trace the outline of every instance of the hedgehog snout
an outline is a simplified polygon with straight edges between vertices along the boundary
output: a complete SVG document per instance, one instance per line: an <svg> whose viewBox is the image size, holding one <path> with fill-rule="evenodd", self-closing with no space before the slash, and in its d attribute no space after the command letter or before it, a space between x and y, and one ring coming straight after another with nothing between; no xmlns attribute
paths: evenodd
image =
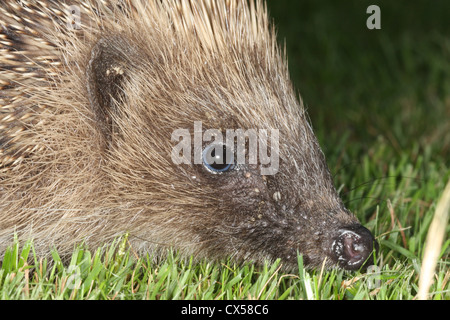
<svg viewBox="0 0 450 320"><path fill-rule="evenodd" d="M364 268L373 264L372 252L378 249L378 245L370 231L361 225L356 225L340 229L332 244L332 252L339 266L348 270L357 270L362 267Z"/></svg>

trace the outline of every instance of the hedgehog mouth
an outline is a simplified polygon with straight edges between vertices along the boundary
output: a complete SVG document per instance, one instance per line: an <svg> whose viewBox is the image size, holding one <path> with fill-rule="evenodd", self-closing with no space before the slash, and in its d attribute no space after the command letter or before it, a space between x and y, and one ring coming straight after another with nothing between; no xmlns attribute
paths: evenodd
<svg viewBox="0 0 450 320"><path fill-rule="evenodd" d="M349 270L357 270L363 267L364 268L373 263L372 255L375 240L369 230L359 225L339 230L339 234L334 240L331 247L332 253L339 267ZM376 243L374 247L377 247Z"/></svg>

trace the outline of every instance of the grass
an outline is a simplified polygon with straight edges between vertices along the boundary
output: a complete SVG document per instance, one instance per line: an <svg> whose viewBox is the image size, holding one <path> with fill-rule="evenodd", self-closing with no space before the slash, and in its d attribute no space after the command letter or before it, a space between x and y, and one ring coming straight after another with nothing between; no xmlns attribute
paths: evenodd
<svg viewBox="0 0 450 320"><path fill-rule="evenodd" d="M306 299L417 299L427 235L446 183L450 180L450 58L450 25L448 19L450 1L434 1L432 6L422 0L411 3L382 0L376 2L381 8L382 30L370 31L365 27L366 9L371 3L365 0L337 1L298 1L278 0L269 2L269 8L278 28L280 41L286 40L292 78L303 98L335 179L335 184L348 208L356 214L363 224L373 231L381 246L376 269L365 273L334 270L305 270L299 257L299 268L290 274L281 272L279 261L260 267L251 264L235 265L231 260L214 263L181 259L175 252L170 252L167 259L157 262L149 256L137 256L122 237L111 245L91 252L80 247L74 250L70 263L63 264L56 251L47 260L36 256L31 243L17 243L8 250L0 268L0 299ZM437 259L437 265L426 298L438 300L450 300L450 228L447 220L444 224L444 238Z"/></svg>
<svg viewBox="0 0 450 320"><path fill-rule="evenodd" d="M124 299L145 300L170 300L174 299L193 300L234 300L239 299L262 300L309 299L413 299L417 297L420 262L412 253L404 257L397 252L395 247L383 250L389 255L400 256L390 263L383 264L380 268L366 273L350 273L339 270L326 271L322 270L305 270L300 255L297 273L286 274L280 271L280 261L260 267L250 264L236 265L229 261L213 264L207 261L193 263L192 259L183 259L171 251L166 260L156 263L148 256L136 257L132 250L118 250L118 246L126 246L126 237L118 240L110 246L91 252L80 247L74 250L70 263L63 263L56 252L52 252L51 264L48 259L40 259L33 254L33 247L31 243L25 243L22 249L17 243L8 250L0 270L0 299L60 299L69 300L92 299L120 300ZM450 298L448 265L442 261L438 264L438 272L430 291L430 297L439 300Z"/></svg>

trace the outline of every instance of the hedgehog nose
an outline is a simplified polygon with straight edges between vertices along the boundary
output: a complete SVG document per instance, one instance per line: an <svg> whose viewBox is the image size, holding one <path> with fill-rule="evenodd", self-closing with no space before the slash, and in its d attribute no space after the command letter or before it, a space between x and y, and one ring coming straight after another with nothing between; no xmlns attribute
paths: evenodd
<svg viewBox="0 0 450 320"><path fill-rule="evenodd" d="M341 229L339 234L335 239L332 246L332 250L337 260L338 265L347 270L359 270L362 266L366 267L373 264L372 254L374 247L377 249L378 246L369 230L359 224L358 226L353 226L343 229Z"/></svg>

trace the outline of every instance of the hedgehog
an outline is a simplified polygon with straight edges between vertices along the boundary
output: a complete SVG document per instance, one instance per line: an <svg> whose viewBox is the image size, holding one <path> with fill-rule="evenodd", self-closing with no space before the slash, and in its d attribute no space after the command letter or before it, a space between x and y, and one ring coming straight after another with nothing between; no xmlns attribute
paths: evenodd
<svg viewBox="0 0 450 320"><path fill-rule="evenodd" d="M356 270L371 264L376 243L373 236L344 205L333 184L332 177L300 97L296 93L289 77L285 51L277 43L275 28L269 19L267 7L262 0L193 0L189 1L161 0L18 1L5 0L0 5L0 256L14 239L32 239L37 253L45 255L54 247L62 255L68 255L79 243L93 249L127 233L130 246L138 252L149 252L161 257L172 247L183 255L215 261L228 257L241 262L261 263L280 259L286 268L296 268L299 253L306 266ZM220 133L250 132L265 133L256 146L270 148L270 159L276 160L276 170L262 171L268 164L253 155L250 135L221 142ZM183 132L184 150L173 150L182 139L176 132ZM243 155L238 162L235 157L240 146ZM182 161L174 161L174 155L183 153ZM204 140L188 139L198 134Z"/></svg>

